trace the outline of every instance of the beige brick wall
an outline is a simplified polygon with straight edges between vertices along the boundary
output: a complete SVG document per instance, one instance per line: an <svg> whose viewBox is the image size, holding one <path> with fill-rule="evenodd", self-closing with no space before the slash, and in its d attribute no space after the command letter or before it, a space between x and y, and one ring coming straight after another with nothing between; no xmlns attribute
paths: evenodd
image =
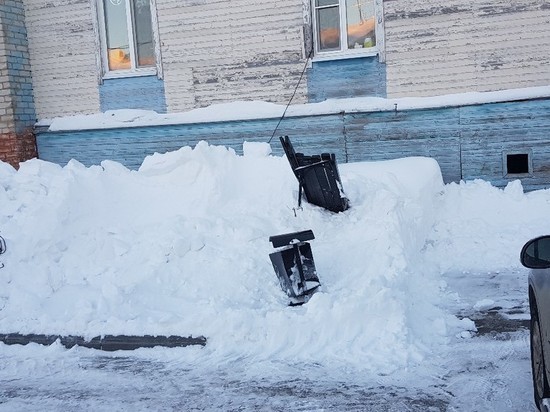
<svg viewBox="0 0 550 412"><path fill-rule="evenodd" d="M94 16L91 7L91 0L54 1L46 0L23 0L25 6L26 22L32 73L34 94L37 117L41 119L83 113L97 113L99 109L98 72L96 60L96 43L93 25Z"/></svg>

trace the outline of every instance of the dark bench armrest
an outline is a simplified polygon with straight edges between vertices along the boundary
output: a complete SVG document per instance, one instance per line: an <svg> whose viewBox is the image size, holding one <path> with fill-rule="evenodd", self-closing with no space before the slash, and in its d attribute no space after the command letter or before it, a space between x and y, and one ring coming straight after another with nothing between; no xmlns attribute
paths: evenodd
<svg viewBox="0 0 550 412"><path fill-rule="evenodd" d="M295 232L286 234L271 236L269 240L275 248L290 245L293 241L298 240L296 241L302 242L315 239L312 230L307 230L305 231Z"/></svg>

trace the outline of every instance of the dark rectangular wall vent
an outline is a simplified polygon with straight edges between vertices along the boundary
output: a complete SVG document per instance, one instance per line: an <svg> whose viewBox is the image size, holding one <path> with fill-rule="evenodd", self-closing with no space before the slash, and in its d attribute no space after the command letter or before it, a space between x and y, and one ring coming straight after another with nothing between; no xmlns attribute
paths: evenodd
<svg viewBox="0 0 550 412"><path fill-rule="evenodd" d="M526 174L530 173L529 160L529 154L525 153L518 153L514 154L506 154L506 168L507 174Z"/></svg>

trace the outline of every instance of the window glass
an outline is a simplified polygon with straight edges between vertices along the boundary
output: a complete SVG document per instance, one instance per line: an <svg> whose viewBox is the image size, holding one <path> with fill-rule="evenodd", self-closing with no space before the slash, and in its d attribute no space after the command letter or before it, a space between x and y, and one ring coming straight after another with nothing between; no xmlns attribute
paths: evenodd
<svg viewBox="0 0 550 412"><path fill-rule="evenodd" d="M127 20L127 13L125 0L108 0L104 2L106 37L108 55L108 62L109 70L113 70L130 69L131 67Z"/></svg>
<svg viewBox="0 0 550 412"><path fill-rule="evenodd" d="M550 237L543 237L533 241L524 249L522 256L522 263L528 267L533 268L548 268L550 265Z"/></svg>
<svg viewBox="0 0 550 412"><path fill-rule="evenodd" d="M376 43L375 34L374 1L370 0L346 0L347 34L347 47L350 49L365 48L374 47Z"/></svg>
<svg viewBox="0 0 550 412"><path fill-rule="evenodd" d="M134 9L135 33L136 41L137 63L137 67L150 66L154 66L155 64L153 37L151 21L151 12L149 0L132 0Z"/></svg>
<svg viewBox="0 0 550 412"><path fill-rule="evenodd" d="M140 70L140 74L151 74L156 67L155 46L152 19L151 0L96 0L102 5L103 15L99 25L103 30L101 34L102 46L107 49L101 51L105 59L104 68L106 72L121 71L115 76L128 75L123 72ZM146 70L151 67L153 70Z"/></svg>
<svg viewBox="0 0 550 412"><path fill-rule="evenodd" d="M317 7L332 6L338 6L339 4L339 0L316 0L316 5Z"/></svg>
<svg viewBox="0 0 550 412"><path fill-rule="evenodd" d="M320 50L340 50L340 25L339 8L337 7L321 8L317 10L318 41Z"/></svg>

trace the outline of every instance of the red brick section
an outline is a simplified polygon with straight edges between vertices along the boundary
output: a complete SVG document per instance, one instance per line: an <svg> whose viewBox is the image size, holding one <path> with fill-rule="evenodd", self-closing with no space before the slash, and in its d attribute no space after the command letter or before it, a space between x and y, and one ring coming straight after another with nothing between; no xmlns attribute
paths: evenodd
<svg viewBox="0 0 550 412"><path fill-rule="evenodd" d="M21 133L12 132L0 134L0 160L9 163L17 169L19 167L19 163L37 157L36 139L32 129L28 129Z"/></svg>

